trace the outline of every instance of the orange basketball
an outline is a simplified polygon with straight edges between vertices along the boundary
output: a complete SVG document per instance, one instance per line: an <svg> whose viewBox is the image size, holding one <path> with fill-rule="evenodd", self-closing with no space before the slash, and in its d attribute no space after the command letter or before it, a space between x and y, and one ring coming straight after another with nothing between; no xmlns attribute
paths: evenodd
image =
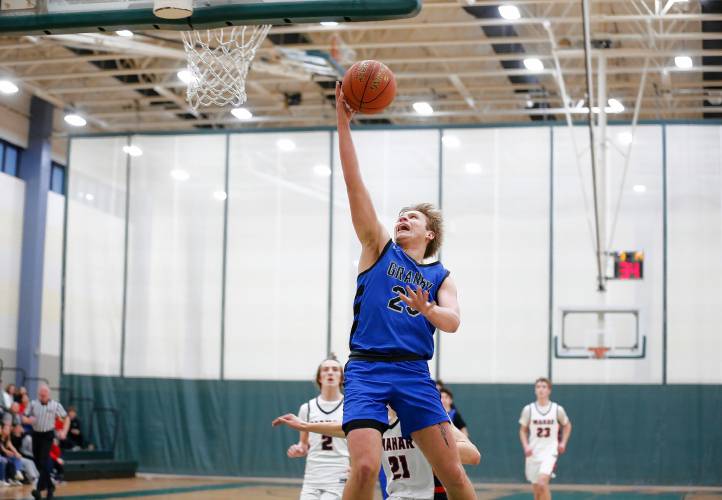
<svg viewBox="0 0 722 500"><path fill-rule="evenodd" d="M396 93L396 83L394 74L388 67L379 61L371 60L365 60L354 63L345 74L342 85L342 89L347 103L354 110L361 113L370 114L379 113L392 103Z"/></svg>

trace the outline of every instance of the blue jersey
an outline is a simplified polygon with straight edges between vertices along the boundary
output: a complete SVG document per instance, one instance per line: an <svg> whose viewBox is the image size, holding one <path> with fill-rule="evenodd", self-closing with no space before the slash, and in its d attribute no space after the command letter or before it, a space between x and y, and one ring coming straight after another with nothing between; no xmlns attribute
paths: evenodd
<svg viewBox="0 0 722 500"><path fill-rule="evenodd" d="M419 264L406 254L403 249L390 240L373 266L360 274L357 279L357 290L354 302L354 320L351 332L350 347L351 351L365 351L382 354L414 354L430 360L433 356L435 327L421 314L407 306L399 297L399 292L407 293L405 289L407 285L414 290L420 287L429 292L429 300L436 301L438 289L449 273L440 262L425 264Z"/></svg>

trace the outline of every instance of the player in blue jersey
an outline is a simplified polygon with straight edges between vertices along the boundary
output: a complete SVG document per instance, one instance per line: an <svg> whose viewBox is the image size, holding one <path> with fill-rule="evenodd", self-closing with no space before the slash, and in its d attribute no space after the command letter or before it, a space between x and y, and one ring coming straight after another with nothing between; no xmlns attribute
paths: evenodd
<svg viewBox="0 0 722 500"><path fill-rule="evenodd" d="M427 362L433 357L435 329L454 333L461 323L456 288L448 272L440 262L425 262L437 253L442 239L442 221L440 212L428 203L402 209L395 224L393 239L380 222L363 181L351 135L350 122L352 114L337 83L336 100L340 158L350 206L353 226L362 246L354 305L354 319L350 337L350 354L346 369L343 429L347 436L351 465L351 471L344 492L344 500L372 500L380 466L383 433L388 427L387 403L391 405L399 416L403 436L412 438L422 451L453 500L476 499L474 490L460 462L447 415L442 405L439 392L430 376Z"/></svg>

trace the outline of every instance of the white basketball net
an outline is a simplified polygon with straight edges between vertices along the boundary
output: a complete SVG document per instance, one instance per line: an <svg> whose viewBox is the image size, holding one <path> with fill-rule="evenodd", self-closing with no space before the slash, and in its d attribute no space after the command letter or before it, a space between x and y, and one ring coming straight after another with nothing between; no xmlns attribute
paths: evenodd
<svg viewBox="0 0 722 500"><path fill-rule="evenodd" d="M241 106L246 100L245 84L248 71L257 49L266 37L271 25L261 25L257 26L242 26L212 30L190 31L181 32L187 57L188 69L192 75L192 79L187 88L187 99L194 111L200 107L215 106Z"/></svg>

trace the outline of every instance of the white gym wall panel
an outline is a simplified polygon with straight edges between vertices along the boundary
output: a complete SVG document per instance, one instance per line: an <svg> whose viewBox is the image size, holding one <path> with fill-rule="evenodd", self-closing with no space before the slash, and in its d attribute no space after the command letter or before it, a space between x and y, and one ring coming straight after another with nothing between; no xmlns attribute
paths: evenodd
<svg viewBox="0 0 722 500"><path fill-rule="evenodd" d="M65 200L65 196L52 192L48 192L43 278L43 285L40 351L42 355L60 356L61 301L62 271L63 235Z"/></svg>
<svg viewBox="0 0 722 500"><path fill-rule="evenodd" d="M330 132L257 133L230 135L225 345L224 376L232 379L312 380L317 366L326 354L329 240Z"/></svg>
<svg viewBox="0 0 722 500"><path fill-rule="evenodd" d="M224 190L226 137L221 135L135 136L131 142L144 153L131 159L128 218L127 296L124 372L126 376L213 379L220 377L220 348L224 201L217 198L217 192Z"/></svg>
<svg viewBox="0 0 722 500"><path fill-rule="evenodd" d="M722 324L722 128L715 126L669 125L667 131L668 236L668 382L673 383L722 383L722 336L719 329Z"/></svg>
<svg viewBox="0 0 722 500"><path fill-rule="evenodd" d="M462 320L459 332L451 334L441 333L441 374L445 382L518 383L528 382L546 371L548 324L549 174L550 168L549 129L544 128L457 129L443 130L443 206L447 229L441 257L457 286Z"/></svg>
<svg viewBox="0 0 722 500"><path fill-rule="evenodd" d="M7 174L0 173L0 349L15 350L17 337L21 258L25 188L24 182ZM14 360L7 360L9 365L14 365Z"/></svg>
<svg viewBox="0 0 722 500"><path fill-rule="evenodd" d="M64 369L65 373L99 375L120 375L120 361L122 321L126 182L126 155L121 151L127 140L124 136L111 138L84 138L74 139L71 146L69 175L67 225L64 348Z"/></svg>

